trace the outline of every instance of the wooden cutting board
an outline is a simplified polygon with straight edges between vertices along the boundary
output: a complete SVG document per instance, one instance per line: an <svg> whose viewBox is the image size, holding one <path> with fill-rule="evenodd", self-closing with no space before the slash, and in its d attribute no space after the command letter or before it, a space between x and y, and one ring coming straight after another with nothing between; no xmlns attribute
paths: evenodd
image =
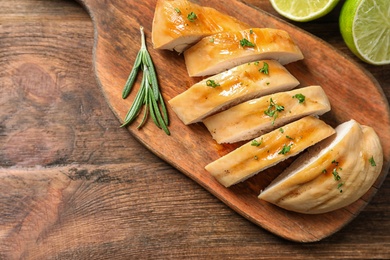
<svg viewBox="0 0 390 260"><path fill-rule="evenodd" d="M301 86L320 85L325 89L333 109L321 118L333 127L352 118L359 122L373 127L380 137L384 152L384 166L380 176L371 189L360 199L348 207L329 213L317 215L305 215L284 210L258 199L259 192L289 164L289 160L229 189L222 186L204 169L205 165L234 149L234 145L218 145L212 139L206 128L201 123L185 127L168 106L171 136L168 136L150 121L140 130L136 129L137 122L127 129L146 147L209 191L245 218L285 239L302 242L318 241L336 232L356 217L372 198L388 173L390 162L390 115L388 102L376 80L359 66L321 40L260 10L254 8L240 1L233 1L201 0L196 2L202 5L210 6L256 27L267 27L283 29L289 32L304 54L305 60L287 65L288 70L301 82ZM129 108L136 91L126 100L121 99L121 92L141 44L139 29L141 25L145 28L148 47L155 64L162 93L166 101L180 93L199 80L188 76L182 55L168 51L159 51L152 48L151 38L152 22L156 0L138 1L126 1L80 0L92 17L95 29L94 64L96 77L109 106L121 122Z"/></svg>

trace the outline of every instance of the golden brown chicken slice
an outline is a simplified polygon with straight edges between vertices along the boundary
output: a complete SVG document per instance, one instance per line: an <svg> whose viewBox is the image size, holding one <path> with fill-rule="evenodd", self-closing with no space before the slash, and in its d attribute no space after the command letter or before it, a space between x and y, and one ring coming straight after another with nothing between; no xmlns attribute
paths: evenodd
<svg viewBox="0 0 390 260"><path fill-rule="evenodd" d="M288 210L310 214L324 213L344 207L354 202L366 193L376 180L381 171L383 163L383 153L379 138L373 129L369 127L361 125L354 120L351 120L336 127L336 135L310 148L307 153L303 154L288 168L275 179L258 197Z"/></svg>
<svg viewBox="0 0 390 260"><path fill-rule="evenodd" d="M334 129L321 120L312 116L308 116L284 126L280 129L275 130L259 137L247 143L217 160L207 165L205 169L209 172L224 186L228 187L244 180L290 157L298 154L308 147L334 134Z"/></svg>
<svg viewBox="0 0 390 260"><path fill-rule="evenodd" d="M197 122L212 114L244 101L274 92L289 90L293 88L299 84L298 80L293 76L279 63L273 60L266 60L244 64L227 71L205 79L193 85L189 89L170 100L169 103L174 111L183 122L186 125ZM267 74L259 71L267 66Z"/></svg>
<svg viewBox="0 0 390 260"><path fill-rule="evenodd" d="M195 43L204 37L224 31L239 30L250 28L248 25L228 15L222 13L210 7L203 7L186 0L158 0L156 5L152 27L152 41L155 49L161 49L174 50L180 53L190 45Z"/></svg>
<svg viewBox="0 0 390 260"><path fill-rule="evenodd" d="M310 86L303 88L295 89L290 91L275 93L245 102L232 107L226 110L206 118L203 121L213 137L219 143L231 143L251 139L283 125L308 115L321 115L329 111L331 108L329 101L323 89L319 86Z"/></svg>
<svg viewBox="0 0 390 260"><path fill-rule="evenodd" d="M303 55L299 48L294 42L287 32L283 30L267 28L255 28L237 31L224 32L209 36L204 38L196 44L184 52L185 62L189 76L205 76L219 73L230 68L249 62L266 59L273 59L278 61L283 65L295 61L303 59Z"/></svg>

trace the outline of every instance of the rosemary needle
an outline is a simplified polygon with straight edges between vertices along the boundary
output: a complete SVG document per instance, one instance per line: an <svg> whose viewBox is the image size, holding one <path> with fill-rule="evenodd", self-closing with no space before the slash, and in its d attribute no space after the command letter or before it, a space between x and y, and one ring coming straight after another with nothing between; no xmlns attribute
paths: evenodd
<svg viewBox="0 0 390 260"><path fill-rule="evenodd" d="M142 25L140 28L141 36L141 47L137 55L132 69L123 89L122 96L123 99L127 98L132 89L140 69L143 71L143 74L140 87L130 108L124 119L124 123L120 126L126 126L132 123L140 113L143 106L144 106L144 111L142 120L137 128L140 129L145 123L150 115L153 121L159 128L164 130L167 135L171 135L168 127L169 123L167 110L163 98L159 89L156 73L152 59L146 47L145 36Z"/></svg>

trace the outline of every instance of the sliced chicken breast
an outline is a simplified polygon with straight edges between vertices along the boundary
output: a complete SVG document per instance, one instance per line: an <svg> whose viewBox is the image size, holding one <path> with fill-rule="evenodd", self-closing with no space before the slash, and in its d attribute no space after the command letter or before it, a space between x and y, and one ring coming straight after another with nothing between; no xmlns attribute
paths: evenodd
<svg viewBox="0 0 390 260"><path fill-rule="evenodd" d="M206 37L184 52L184 56L187 69L189 76L204 76L216 74L239 65L257 60L272 59L279 61L283 65L295 61L303 59L303 55L300 49L294 42L286 31L282 30L267 28L254 28L238 31L232 31L220 33Z"/></svg>
<svg viewBox="0 0 390 260"><path fill-rule="evenodd" d="M221 32L234 30L235 31L250 28L248 25L228 15L222 13L210 7L203 7L186 0L158 0L156 5L152 27L152 41L155 49L161 49L174 50L180 53L190 45L195 43L204 37Z"/></svg>
<svg viewBox="0 0 390 260"><path fill-rule="evenodd" d="M306 153L301 155L293 164L277 177L259 196L259 198L291 211L309 214L315 214L324 213L338 209L353 203L366 193L373 184L379 175L381 171L383 163L383 153L379 138L373 129L369 127L361 125L354 120L350 120L336 127L336 135L308 149Z"/></svg>
<svg viewBox="0 0 390 260"><path fill-rule="evenodd" d="M244 180L290 157L298 154L308 147L334 134L334 129L321 120L315 117L308 116L282 127L282 129L278 129L257 138L243 145L235 150L208 165L204 168L223 185L228 187Z"/></svg>
<svg viewBox="0 0 390 260"><path fill-rule="evenodd" d="M290 90L299 84L298 80L293 76L279 63L273 60L266 60L256 62L243 64L227 71L205 79L193 85L189 89L170 100L169 103L174 111L183 122L186 125L197 122L212 114L247 100L271 93L286 90ZM267 73L263 73L259 70L267 66Z"/></svg>
<svg viewBox="0 0 390 260"><path fill-rule="evenodd" d="M310 86L303 88L295 89L290 91L277 93L250 100L232 107L226 110L206 118L203 121L213 138L219 143L232 143L245 140L248 140L270 131L290 122L309 115L321 115L332 109L328 99L323 89L319 86Z"/></svg>

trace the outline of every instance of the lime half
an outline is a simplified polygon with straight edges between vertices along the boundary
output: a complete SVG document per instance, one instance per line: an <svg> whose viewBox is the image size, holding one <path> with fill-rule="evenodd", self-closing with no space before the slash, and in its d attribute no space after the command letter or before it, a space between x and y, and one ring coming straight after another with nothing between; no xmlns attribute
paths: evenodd
<svg viewBox="0 0 390 260"><path fill-rule="evenodd" d="M339 25L342 36L346 44L351 51L362 60L370 64L379 65L390 64L390 0L347 0L341 9Z"/></svg>
<svg viewBox="0 0 390 260"><path fill-rule="evenodd" d="M340 0L270 0L273 7L279 14L291 20L301 22L305 22L313 20L321 17L329 13L337 4Z"/></svg>

